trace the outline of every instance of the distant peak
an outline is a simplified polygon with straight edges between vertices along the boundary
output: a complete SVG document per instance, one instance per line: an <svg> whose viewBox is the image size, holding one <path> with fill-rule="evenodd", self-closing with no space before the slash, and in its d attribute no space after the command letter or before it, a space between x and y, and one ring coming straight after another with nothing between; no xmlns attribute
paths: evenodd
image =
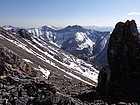
<svg viewBox="0 0 140 105"><path fill-rule="evenodd" d="M2 28L5 30L13 31L14 32L17 28L11 25L4 25Z"/></svg>
<svg viewBox="0 0 140 105"><path fill-rule="evenodd" d="M48 26L50 25L47 26L45 25L40 28L47 30L48 29L57 30L57 28L53 26Z"/></svg>
<svg viewBox="0 0 140 105"><path fill-rule="evenodd" d="M81 26L77 25L69 26L71 25L68 26L64 29L69 30L78 30L76 31L86 30Z"/></svg>
<svg viewBox="0 0 140 105"><path fill-rule="evenodd" d="M70 25L65 28L84 28L82 26L78 25L71 25L73 26Z"/></svg>
<svg viewBox="0 0 140 105"><path fill-rule="evenodd" d="M11 25L4 25L3 28L15 28Z"/></svg>

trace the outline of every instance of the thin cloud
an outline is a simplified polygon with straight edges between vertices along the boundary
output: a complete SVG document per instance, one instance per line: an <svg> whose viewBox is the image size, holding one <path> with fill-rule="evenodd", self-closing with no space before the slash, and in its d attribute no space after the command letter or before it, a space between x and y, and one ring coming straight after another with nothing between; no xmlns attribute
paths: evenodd
<svg viewBox="0 0 140 105"><path fill-rule="evenodd" d="M128 15L140 15L140 12L130 12L128 13L126 14Z"/></svg>

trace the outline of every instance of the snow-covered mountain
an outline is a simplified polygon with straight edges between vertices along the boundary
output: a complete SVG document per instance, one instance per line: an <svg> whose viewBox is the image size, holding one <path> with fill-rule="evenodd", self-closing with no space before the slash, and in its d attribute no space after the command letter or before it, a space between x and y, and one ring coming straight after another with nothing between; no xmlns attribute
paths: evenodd
<svg viewBox="0 0 140 105"><path fill-rule="evenodd" d="M52 26L42 26L44 27L26 29L33 37L38 39L41 40L45 41L47 43L49 42L55 45L79 58L93 63L95 66L100 67L107 64L106 57L106 51L110 32L102 32L89 29L86 29L80 26L76 25L73 26L67 26L67 27L62 29L58 29ZM4 29L8 30L8 29L13 31L14 30L16 31L15 33L17 33L17 27L15 29L11 26L13 28L6 27L5 25ZM18 30L19 32L19 29Z"/></svg>
<svg viewBox="0 0 140 105"><path fill-rule="evenodd" d="M87 37L86 33L78 32L76 32L73 37L72 37L63 43L61 48L66 51L69 52L74 55L80 57L78 58L83 58L92 54L94 45L95 44L92 40Z"/></svg>
<svg viewBox="0 0 140 105"><path fill-rule="evenodd" d="M48 75L53 72L63 75L66 78L75 79L83 82L90 85L95 86L96 86L97 82L97 79L99 71L94 68L93 65L90 64L62 50L60 48L49 42L45 42L47 41L43 39L38 37L39 36L29 34L27 30L23 29L20 29L16 35L16 33L9 30L8 31L4 28L0 28L0 44L1 44L19 55L27 62L31 64L36 70L40 70L44 75L45 78L48 78Z"/></svg>
<svg viewBox="0 0 140 105"><path fill-rule="evenodd" d="M14 27L10 25L4 25L2 28L8 31L10 31L14 33L18 33L16 32L21 28L17 27Z"/></svg>
<svg viewBox="0 0 140 105"><path fill-rule="evenodd" d="M28 32L35 36L44 40L45 41L50 41L54 39L54 34L56 30L57 32L57 28L56 28L52 26L42 26L44 27L36 28L32 28L28 29Z"/></svg>
<svg viewBox="0 0 140 105"><path fill-rule="evenodd" d="M32 34L34 36L40 38L45 41L48 42L48 41L58 46L64 50L74 55L79 58L83 59L84 60L91 61L95 61L95 59L100 63L95 63L96 66L101 66L107 63L106 61L106 53L104 49L105 47L106 49L108 38L109 40L109 32L103 32L87 29L84 28L80 26L76 25L72 26L68 26L65 28L59 30L53 27L53 28L46 26L45 26L38 28L34 28L28 29L28 32ZM100 56L103 56L103 58L100 58ZM99 58L99 59L97 58L98 56ZM105 59L105 60L101 60L104 59ZM102 55L103 54L105 55Z"/></svg>

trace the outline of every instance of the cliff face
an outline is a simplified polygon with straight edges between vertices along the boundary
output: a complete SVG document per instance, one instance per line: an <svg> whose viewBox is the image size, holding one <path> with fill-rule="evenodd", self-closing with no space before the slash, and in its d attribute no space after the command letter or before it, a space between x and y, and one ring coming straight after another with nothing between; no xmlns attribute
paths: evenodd
<svg viewBox="0 0 140 105"><path fill-rule="evenodd" d="M119 97L124 96L128 98L130 96L126 96L126 94L132 94L134 95L131 95L131 100L134 96L136 99L140 92L140 35L137 29L137 28L136 24L134 20L130 21L126 21L125 23L120 22L116 24L115 28L112 33L110 37L107 54L108 58L109 67L102 69L99 75L99 81L98 79L100 89L103 93L113 95Z"/></svg>
<svg viewBox="0 0 140 105"><path fill-rule="evenodd" d="M116 26L114 30L111 35L109 44L108 53L108 60L109 66L111 70L111 82L117 82L115 81L123 82L123 84L132 87L132 85L137 85L140 83L139 79L140 73L140 36L136 26L136 24L134 20L130 21L125 22L127 23L123 23L119 22Z"/></svg>

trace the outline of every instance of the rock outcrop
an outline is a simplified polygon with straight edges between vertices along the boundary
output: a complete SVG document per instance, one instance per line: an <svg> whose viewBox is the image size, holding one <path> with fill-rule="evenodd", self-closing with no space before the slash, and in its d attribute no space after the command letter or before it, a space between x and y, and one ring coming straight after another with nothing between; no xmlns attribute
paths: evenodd
<svg viewBox="0 0 140 105"><path fill-rule="evenodd" d="M23 29L19 29L18 33L21 37L29 40L32 41L31 35L29 34L27 30Z"/></svg>
<svg viewBox="0 0 140 105"><path fill-rule="evenodd" d="M126 21L125 23L120 22L116 24L115 28L112 33L110 37L107 54L108 54L108 59L109 67L102 70L101 71L99 75L99 88L100 92L106 96L113 96L113 98L120 100L124 99L125 100L137 100L140 96L140 35L137 29L137 28L136 24L134 20L130 21Z"/></svg>

